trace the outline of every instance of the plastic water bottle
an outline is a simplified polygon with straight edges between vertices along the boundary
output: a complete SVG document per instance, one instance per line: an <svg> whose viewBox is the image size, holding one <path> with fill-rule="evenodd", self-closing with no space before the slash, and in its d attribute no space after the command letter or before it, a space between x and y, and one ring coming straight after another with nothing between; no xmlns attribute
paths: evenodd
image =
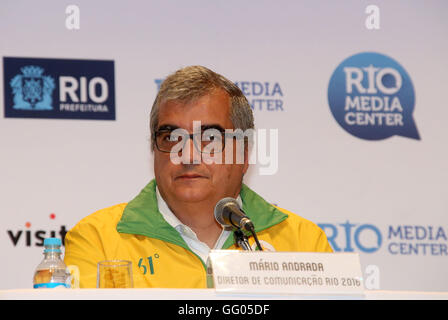
<svg viewBox="0 0 448 320"><path fill-rule="evenodd" d="M37 267L34 275L33 284L33 288L70 288L71 284L71 278L70 273L61 257L62 254L61 249L61 240L58 238L46 238L44 241L44 258L41 263Z"/></svg>

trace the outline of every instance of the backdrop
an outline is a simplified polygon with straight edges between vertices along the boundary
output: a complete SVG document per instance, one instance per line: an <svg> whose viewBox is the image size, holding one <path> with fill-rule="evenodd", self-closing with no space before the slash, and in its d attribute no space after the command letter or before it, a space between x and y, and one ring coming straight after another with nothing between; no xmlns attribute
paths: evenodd
<svg viewBox="0 0 448 320"><path fill-rule="evenodd" d="M266 129L269 145L265 153L256 154L256 162L245 177L245 183L271 202L317 223L323 228L335 252L359 252L366 285L369 289L448 291L448 211L448 137L446 92L448 87L448 29L446 1L204 1L50 1L14 1L0 2L0 46L2 73L0 80L0 251L4 259L0 269L0 289L32 287L33 271L42 258L43 237L62 236L81 219L96 210L132 199L153 176L149 137L149 112L162 79L181 67L200 64L210 68L238 84L252 105L257 129Z"/></svg>

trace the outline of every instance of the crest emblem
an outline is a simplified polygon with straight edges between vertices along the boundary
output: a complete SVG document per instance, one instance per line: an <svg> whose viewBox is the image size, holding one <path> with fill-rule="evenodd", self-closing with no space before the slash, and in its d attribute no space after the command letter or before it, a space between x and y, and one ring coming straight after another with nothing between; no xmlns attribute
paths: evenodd
<svg viewBox="0 0 448 320"><path fill-rule="evenodd" d="M43 75L44 69L37 66L26 66L21 68L22 73L15 76L10 82L14 97L14 102L13 109L22 110L52 110L52 93L55 87L54 79L52 77Z"/></svg>

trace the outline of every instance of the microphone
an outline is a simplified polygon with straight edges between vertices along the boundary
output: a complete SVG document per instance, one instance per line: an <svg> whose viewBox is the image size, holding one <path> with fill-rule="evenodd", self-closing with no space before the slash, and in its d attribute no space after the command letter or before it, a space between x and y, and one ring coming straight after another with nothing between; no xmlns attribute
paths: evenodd
<svg viewBox="0 0 448 320"><path fill-rule="evenodd" d="M220 200L216 205L214 211L214 216L218 223L225 227L231 226L249 231L250 232L254 232L254 226L252 222L245 214L241 209L237 201L234 198L228 197Z"/></svg>
<svg viewBox="0 0 448 320"><path fill-rule="evenodd" d="M237 201L234 198L228 197L220 200L216 205L214 211L214 216L218 223L225 227L232 226L236 228L234 232L234 236L237 244L245 250L252 250L248 243L247 238L243 233L241 229L248 231L252 234L256 243L258 250L263 251L263 250L255 232L254 224L252 222L245 214L240 207Z"/></svg>

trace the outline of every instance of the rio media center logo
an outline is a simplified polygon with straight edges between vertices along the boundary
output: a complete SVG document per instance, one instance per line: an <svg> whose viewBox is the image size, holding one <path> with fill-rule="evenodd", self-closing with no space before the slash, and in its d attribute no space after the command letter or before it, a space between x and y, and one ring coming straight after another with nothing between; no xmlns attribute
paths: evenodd
<svg viewBox="0 0 448 320"><path fill-rule="evenodd" d="M250 106L253 111L268 112L280 112L284 111L284 99L283 101L284 94L279 82L267 81L235 81L235 85L240 89L247 99ZM160 87L164 80L163 78L158 78L154 80L158 91Z"/></svg>
<svg viewBox="0 0 448 320"><path fill-rule="evenodd" d="M419 140L420 137L412 115L415 104L415 94L411 78L403 67L393 59L383 54L367 52L353 55L341 62L331 76L328 89L328 100L330 109L335 119L342 128L352 135L365 140L381 140L396 135Z"/></svg>
<svg viewBox="0 0 448 320"><path fill-rule="evenodd" d="M429 225L399 224L380 226L368 223L352 223L348 220L343 223L318 223L319 227L324 231L331 246L335 252L358 252L370 254L374 253L384 248L386 253L391 255L416 256L435 256L444 257L448 256L448 230L445 226L439 225Z"/></svg>
<svg viewBox="0 0 448 320"><path fill-rule="evenodd" d="M114 62L101 60L77 60L3 57L4 71L4 101L6 118L38 118L73 119L115 120Z"/></svg>

